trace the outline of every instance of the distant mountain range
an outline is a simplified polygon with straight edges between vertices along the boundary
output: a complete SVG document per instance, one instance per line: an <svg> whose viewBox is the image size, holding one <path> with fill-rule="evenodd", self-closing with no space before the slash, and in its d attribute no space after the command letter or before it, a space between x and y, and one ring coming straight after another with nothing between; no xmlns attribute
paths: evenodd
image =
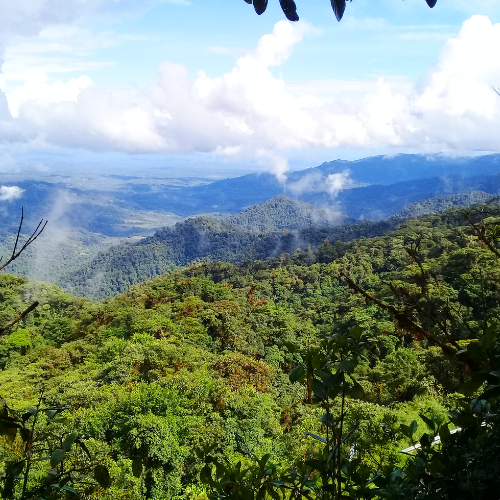
<svg viewBox="0 0 500 500"><path fill-rule="evenodd" d="M185 217L204 214L236 214L251 206L265 202L280 194L332 211L354 220L364 219L375 220L395 214L411 203L442 196L469 192L475 190L495 194L500 194L500 154L469 158L449 158L440 156L400 155L393 157L378 156L352 162L340 160L325 163L317 167L290 173L286 181L281 183L270 173L252 174L195 186L184 186L126 183L118 190L107 192L69 188L61 183L25 181L15 183L25 191L20 199L8 202L0 202L0 206L5 222L1 230L10 232L15 228L22 204L26 209L28 220L33 223L41 218L59 219L63 216L65 224L71 227L115 237L145 235L160 227L174 223Z"/></svg>
<svg viewBox="0 0 500 500"><path fill-rule="evenodd" d="M290 173L286 183L279 183L272 174L253 174L196 186L180 186L126 183L122 189L108 192L70 188L62 183L23 181L15 184L25 191L20 199L0 202L3 223L0 229L0 256L8 253L23 204L26 216L24 232L29 232L41 218L49 219L49 225L39 241L11 268L12 272L58 283L84 295L101 297L126 288L129 284L149 278L197 260L221 260L240 263L247 259L260 259L320 244L325 238L347 240L361 236L376 236L393 227L402 219L440 212L454 206L465 206L487 200L500 193L500 155L464 158L427 157L419 155L400 155L391 158L375 157L353 162L339 161L329 162L314 168ZM341 186L346 188L332 196Z"/></svg>
<svg viewBox="0 0 500 500"><path fill-rule="evenodd" d="M217 212L232 214L237 213L252 205L264 202L278 195L283 195L319 206L332 208L351 218L374 220L392 215L411 203L439 196L481 190L495 194L500 191L500 153L487 156L450 158L441 156L399 155L392 157L377 156L356 161L339 160L325 163L317 167L289 173L286 182L281 183L271 173L250 174L236 178L226 179L203 185L177 188L168 186L129 185L128 190L119 194L120 198L132 206L146 210L165 210L184 216ZM347 189L334 189L331 176L339 176L337 181Z"/></svg>

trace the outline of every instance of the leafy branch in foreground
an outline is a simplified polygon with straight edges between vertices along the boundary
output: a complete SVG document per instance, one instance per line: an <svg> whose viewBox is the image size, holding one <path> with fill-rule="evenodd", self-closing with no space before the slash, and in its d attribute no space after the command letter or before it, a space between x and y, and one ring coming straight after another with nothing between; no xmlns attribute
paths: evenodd
<svg viewBox="0 0 500 500"><path fill-rule="evenodd" d="M296 11L296 3L292 0L280 0L280 5L287 19L294 22L299 20L299 17ZM344 14L346 5L346 0L331 0L331 5L337 21L341 20ZM268 0L243 0L248 4L253 4L255 10L258 15L261 15L266 9L268 5ZM426 0L427 5L432 8L437 4L437 0Z"/></svg>
<svg viewBox="0 0 500 500"><path fill-rule="evenodd" d="M64 498L68 495L79 495L79 489L89 493L99 488L108 488L111 483L109 471L103 463L102 451L91 453L81 435L76 431L68 432L67 420L64 416L65 408L45 404L42 392L35 407L30 407L22 412L10 408L4 400L0 400L0 459L3 463L3 472L0 472L0 492L2 498L21 500L51 498Z"/></svg>

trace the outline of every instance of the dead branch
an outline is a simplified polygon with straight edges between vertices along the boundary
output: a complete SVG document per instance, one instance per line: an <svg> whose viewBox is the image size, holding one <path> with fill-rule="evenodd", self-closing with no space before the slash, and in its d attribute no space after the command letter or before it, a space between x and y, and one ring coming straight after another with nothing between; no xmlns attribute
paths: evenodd
<svg viewBox="0 0 500 500"><path fill-rule="evenodd" d="M468 223L474 230L479 240L483 242L496 256L500 258L500 253L498 249L492 244L491 240L487 237L486 233L486 229L482 220L479 225L474 223L471 218L470 213L466 212L464 214L465 218Z"/></svg>
<svg viewBox="0 0 500 500"><path fill-rule="evenodd" d="M0 265L0 270L4 269L8 265L18 258L24 250L38 238L45 228L48 221L41 220L36 228L23 245L18 249L20 235L24 219L24 213L22 207L22 211L20 223L18 229L14 246L12 253L10 257L4 264ZM0 262L4 258L0 258Z"/></svg>
<svg viewBox="0 0 500 500"><path fill-rule="evenodd" d="M28 314L32 311L39 305L39 304L38 300L32 304L24 311L19 315L9 322L2 327L0 327L0 335L3 334L7 331L14 325L20 321Z"/></svg>
<svg viewBox="0 0 500 500"><path fill-rule="evenodd" d="M346 270L342 274L349 287L364 297L365 299L374 303L382 309L387 311L397 323L400 329L408 332L418 340L426 339L430 342L440 347L444 354L449 355L455 355L457 351L454 347L444 343L415 323L403 312L398 310L390 304L383 302L364 290L348 277Z"/></svg>

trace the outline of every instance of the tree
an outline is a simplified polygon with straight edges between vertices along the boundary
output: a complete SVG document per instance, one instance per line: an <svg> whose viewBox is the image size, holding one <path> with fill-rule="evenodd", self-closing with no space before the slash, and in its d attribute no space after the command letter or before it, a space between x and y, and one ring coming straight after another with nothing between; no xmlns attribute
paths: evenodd
<svg viewBox="0 0 500 500"><path fill-rule="evenodd" d="M294 22L300 20L296 10L296 3L292 0L280 0L280 5L287 19ZM331 0L331 5L337 21L341 20L344 14L346 5L346 0ZM258 15L261 15L266 9L268 4L268 0L243 0L249 4L253 4L255 10ZM437 4L437 0L426 0L426 2L431 9Z"/></svg>

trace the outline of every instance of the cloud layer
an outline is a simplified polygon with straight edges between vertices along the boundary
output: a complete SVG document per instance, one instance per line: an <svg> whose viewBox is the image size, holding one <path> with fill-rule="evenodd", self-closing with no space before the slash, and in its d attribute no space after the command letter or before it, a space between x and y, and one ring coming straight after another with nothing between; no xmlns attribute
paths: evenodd
<svg viewBox="0 0 500 500"><path fill-rule="evenodd" d="M17 199L21 197L24 191L24 190L17 186L0 186L0 201L11 201Z"/></svg>
<svg viewBox="0 0 500 500"><path fill-rule="evenodd" d="M238 60L235 67L221 77L211 78L201 70L192 82L186 67L166 61L160 65L156 82L146 87L118 93L93 85L87 77L49 84L43 81L35 88L21 87L7 97L11 112L18 115L13 119L7 111L4 96L0 96L0 142L21 141L58 146L130 152L214 152L241 158L256 158L273 165L281 176L286 168L283 158L287 150L319 147L357 149L380 147L415 148L424 151L500 151L500 98L491 87L500 85L500 24L493 25L486 16L474 16L465 23L457 36L446 42L437 62L413 85L403 85L396 81L351 82L356 93L349 93L349 82L332 82L332 94L326 97L307 92L315 86L288 85L274 72L288 58L309 28L303 24L277 23L272 34L262 37L256 49ZM332 189L343 180L331 179Z"/></svg>

